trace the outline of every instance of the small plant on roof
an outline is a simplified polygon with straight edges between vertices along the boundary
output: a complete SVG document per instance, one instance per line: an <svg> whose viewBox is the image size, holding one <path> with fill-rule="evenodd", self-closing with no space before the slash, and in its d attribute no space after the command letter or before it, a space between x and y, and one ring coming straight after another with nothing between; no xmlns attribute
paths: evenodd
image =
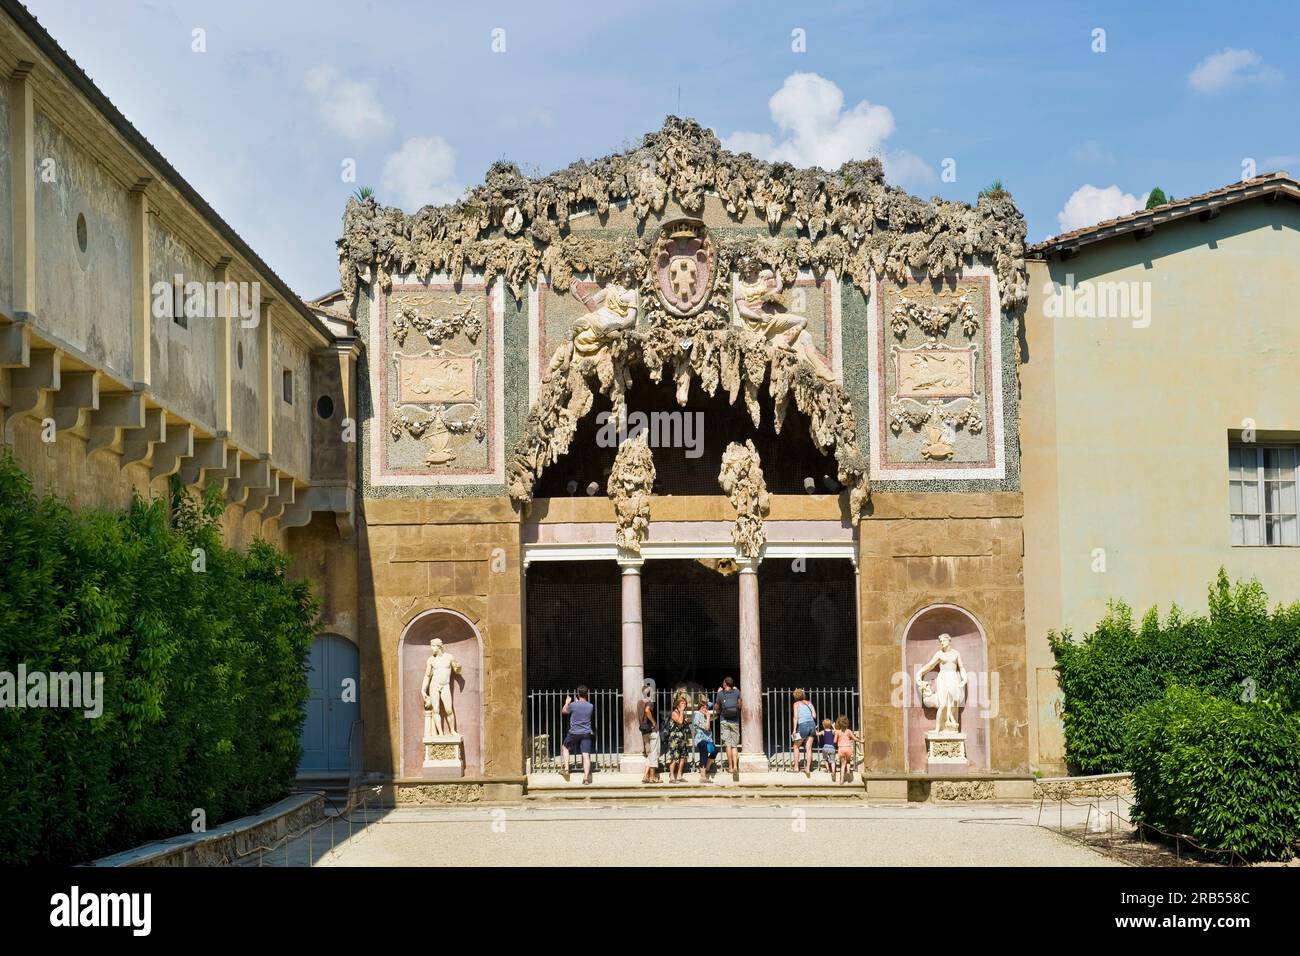
<svg viewBox="0 0 1300 956"><path fill-rule="evenodd" d="M374 190L370 187L366 186L362 186L355 191L353 195L359 202L363 202L374 195Z"/></svg>
<svg viewBox="0 0 1300 956"><path fill-rule="evenodd" d="M1001 180L997 178L991 184L980 191L979 197L1002 198L1009 194Z"/></svg>

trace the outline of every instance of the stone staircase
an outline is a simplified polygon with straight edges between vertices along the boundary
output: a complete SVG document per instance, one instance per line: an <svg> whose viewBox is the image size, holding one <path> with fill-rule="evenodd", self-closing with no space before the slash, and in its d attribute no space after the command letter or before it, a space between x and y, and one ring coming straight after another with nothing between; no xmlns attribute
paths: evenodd
<svg viewBox="0 0 1300 956"><path fill-rule="evenodd" d="M594 773L592 784L584 786L580 772L573 773L567 782L557 773L529 774L526 800L530 802L585 800L600 801L658 801L682 799L728 799L817 798L862 800L866 794L863 782L856 776L847 784L832 783L828 774L815 772L812 777L786 772L746 773L736 782L729 774L720 773L707 783L700 783L696 774L687 774L683 783L642 784L640 775L606 771Z"/></svg>
<svg viewBox="0 0 1300 956"><path fill-rule="evenodd" d="M340 814L346 810L350 794L349 778L346 773L342 774L325 772L308 772L299 774L295 781L294 791L305 792L320 792L324 794L324 812L326 816Z"/></svg>

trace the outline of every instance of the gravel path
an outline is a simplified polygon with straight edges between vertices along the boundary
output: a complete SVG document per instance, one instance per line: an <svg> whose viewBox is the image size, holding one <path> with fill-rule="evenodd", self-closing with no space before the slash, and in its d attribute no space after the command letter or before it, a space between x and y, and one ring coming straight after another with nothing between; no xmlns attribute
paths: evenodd
<svg viewBox="0 0 1300 956"><path fill-rule="evenodd" d="M680 864L707 849L729 864L748 866L775 866L810 857L821 865L945 866L955 864L989 866L1111 866L1119 864L1044 827L1036 826L1037 805L868 805L859 801L786 803L715 800L698 803L679 801L661 807L642 803L572 806L523 805L490 809L400 809L387 812L316 865L358 866L591 865L599 866Z"/></svg>

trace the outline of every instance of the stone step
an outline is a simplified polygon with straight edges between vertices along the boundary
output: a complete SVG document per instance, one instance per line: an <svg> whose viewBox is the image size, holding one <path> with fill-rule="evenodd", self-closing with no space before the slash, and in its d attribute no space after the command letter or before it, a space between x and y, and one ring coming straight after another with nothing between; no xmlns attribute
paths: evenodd
<svg viewBox="0 0 1300 956"><path fill-rule="evenodd" d="M818 797L858 799L864 796L865 786L855 774L848 784L833 783L827 773L814 773L812 777L786 772L745 773L736 781L727 773L720 773L707 783L701 783L695 775L688 775L683 783L642 784L639 774L623 774L609 771L593 773L592 784L584 785L580 771L570 775L568 782L557 773L529 774L526 800L602 799L636 799L657 800L687 798Z"/></svg>
<svg viewBox="0 0 1300 956"><path fill-rule="evenodd" d="M671 788L648 786L644 788L616 787L596 788L592 786L583 787L580 792L569 789L530 789L524 798L527 803L552 803L594 801L644 802L669 802L679 800L796 800L815 799L859 801L865 799L865 791L859 787L847 786L843 788L809 787L774 787L759 785L740 787L719 788L706 785L678 785Z"/></svg>

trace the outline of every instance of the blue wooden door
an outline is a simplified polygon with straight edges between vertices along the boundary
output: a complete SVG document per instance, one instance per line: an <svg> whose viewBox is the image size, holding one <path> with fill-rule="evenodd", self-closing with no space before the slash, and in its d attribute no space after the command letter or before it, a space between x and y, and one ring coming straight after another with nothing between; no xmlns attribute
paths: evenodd
<svg viewBox="0 0 1300 956"><path fill-rule="evenodd" d="M359 718L358 690L359 682L357 650L351 642L335 635L323 635L316 638L310 651L309 694L302 734L302 754L299 770L304 771L349 771L349 737L354 721Z"/></svg>

